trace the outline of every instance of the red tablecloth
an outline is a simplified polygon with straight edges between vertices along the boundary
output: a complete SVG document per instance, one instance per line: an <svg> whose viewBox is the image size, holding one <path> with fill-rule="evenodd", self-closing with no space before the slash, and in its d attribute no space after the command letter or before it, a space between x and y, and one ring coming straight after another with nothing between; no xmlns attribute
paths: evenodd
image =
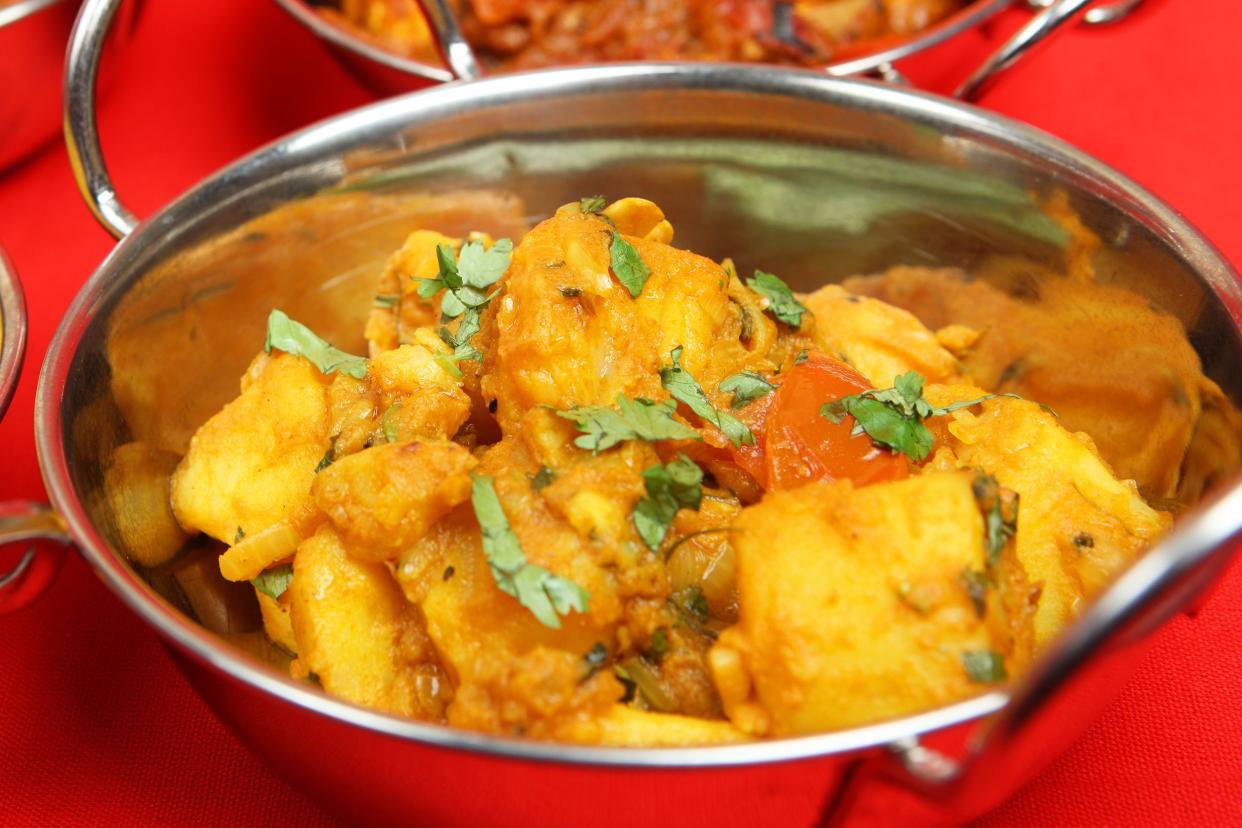
<svg viewBox="0 0 1242 828"><path fill-rule="evenodd" d="M115 601L75 555L48 596L12 617L0 618L0 825L332 825L332 821L291 786L264 767L218 722L174 669L151 633ZM1130 174L1186 213L1234 262L1242 262L1242 232L1236 205L1242 186L1238 77L1242 76L1242 11L1235 0L1149 0L1140 15L1113 29L1072 31L1013 72L984 104L1061 136ZM139 35L119 67L122 82L101 107L105 148L122 196L145 216L211 170L285 132L371 99L370 95L333 62L314 39L267 1L215 0L211 3L149 2ZM1177 619L1159 634L1146 661L1116 703L1068 754L982 824L989 826L1242 824L1242 567L1235 566L1198 617ZM61 312L112 244L76 196L63 148L56 144L0 177L0 238L24 279L31 315L28 356L18 395L0 430L0 499L43 497L32 441L32 404L39 365ZM943 90L1025 16L1014 11L987 32L974 34L911 70L924 83Z"/></svg>

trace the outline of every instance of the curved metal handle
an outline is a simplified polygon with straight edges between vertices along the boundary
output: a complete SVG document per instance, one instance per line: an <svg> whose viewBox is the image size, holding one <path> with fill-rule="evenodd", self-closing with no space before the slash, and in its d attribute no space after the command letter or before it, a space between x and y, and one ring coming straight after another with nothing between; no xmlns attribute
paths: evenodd
<svg viewBox="0 0 1242 828"><path fill-rule="evenodd" d="M24 298L20 283L4 252L0 248L0 418L5 414L19 378L24 357L27 332L27 323Z"/></svg>
<svg viewBox="0 0 1242 828"><path fill-rule="evenodd" d="M483 73L481 65L472 48L463 35L452 8L446 0L419 0L419 4L432 30L436 46L446 65L455 77L464 80L472 80L481 77Z"/></svg>
<svg viewBox="0 0 1242 828"><path fill-rule="evenodd" d="M80 191L95 217L106 230L119 239L129 234L138 225L138 219L119 199L104 160L99 139L96 101L97 85L100 61L105 39L113 21L124 0L86 0L82 6L72 32L66 60L64 84L64 123L65 139L74 176Z"/></svg>
<svg viewBox="0 0 1242 828"><path fill-rule="evenodd" d="M15 567L0 576L0 615L14 611L30 603L43 593L53 580L71 543L70 535L60 516L45 505L22 501L0 504L0 548L21 543L26 548Z"/></svg>
<svg viewBox="0 0 1242 828"><path fill-rule="evenodd" d="M954 92L955 97L968 101L975 101L996 82L997 78L1064 24L1072 20L1081 19L1098 24L1116 22L1135 10L1142 0L1122 0L1083 11L1094 0L1027 0L1032 5L1041 7L1041 11L980 65Z"/></svg>

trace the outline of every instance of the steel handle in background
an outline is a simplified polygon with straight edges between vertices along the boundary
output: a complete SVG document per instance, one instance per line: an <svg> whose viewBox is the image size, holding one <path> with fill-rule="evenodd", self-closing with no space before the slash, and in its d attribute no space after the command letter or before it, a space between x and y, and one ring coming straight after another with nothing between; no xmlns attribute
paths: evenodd
<svg viewBox="0 0 1242 828"><path fill-rule="evenodd" d="M14 544L24 549L18 562L12 569L0 576L0 615L20 609L43 593L53 580L72 541L65 524L58 514L45 505L23 501L0 503L0 549Z"/></svg>
<svg viewBox="0 0 1242 828"><path fill-rule="evenodd" d="M67 53L63 96L65 140L75 180L86 202L100 224L118 239L128 235L138 225L138 219L119 199L105 163L99 138L97 111L97 91L99 68L105 40L113 22L126 0L87 0L82 6L72 32Z"/></svg>

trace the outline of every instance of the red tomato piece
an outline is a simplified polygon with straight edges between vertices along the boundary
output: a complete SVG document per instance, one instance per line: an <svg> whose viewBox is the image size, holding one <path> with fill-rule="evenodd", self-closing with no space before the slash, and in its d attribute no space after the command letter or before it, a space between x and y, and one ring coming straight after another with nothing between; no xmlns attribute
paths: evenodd
<svg viewBox="0 0 1242 828"><path fill-rule="evenodd" d="M756 437L756 446L734 449L735 461L768 490L791 489L815 480L848 479L857 485L902 479L909 475L909 464L905 456L875 445L867 435L850 435L856 421L847 415L838 425L819 414L822 405L872 388L864 377L845 363L814 351L806 361L786 372L777 390L748 408L765 404L766 410L748 411L745 418Z"/></svg>

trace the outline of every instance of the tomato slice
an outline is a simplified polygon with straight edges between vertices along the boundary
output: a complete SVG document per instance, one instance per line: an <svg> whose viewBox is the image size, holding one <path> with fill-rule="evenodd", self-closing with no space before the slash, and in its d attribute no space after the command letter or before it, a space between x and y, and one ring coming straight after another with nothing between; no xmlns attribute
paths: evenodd
<svg viewBox="0 0 1242 828"><path fill-rule="evenodd" d="M756 436L756 446L734 449L735 461L768 490L791 489L814 480L848 479L857 485L902 479L909 475L909 464L905 456L877 446L865 434L853 436L854 419L847 416L837 425L818 413L824 403L861 392L872 387L864 377L845 363L814 351L807 360L786 372L777 390L748 408L766 404L766 410L747 411L746 419Z"/></svg>

